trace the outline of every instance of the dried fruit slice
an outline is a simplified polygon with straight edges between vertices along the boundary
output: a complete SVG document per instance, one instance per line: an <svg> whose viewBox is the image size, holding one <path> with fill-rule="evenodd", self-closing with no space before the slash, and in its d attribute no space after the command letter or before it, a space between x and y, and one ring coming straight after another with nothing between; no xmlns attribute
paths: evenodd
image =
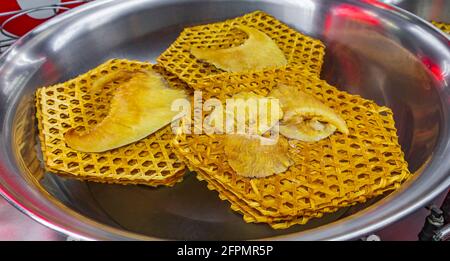
<svg viewBox="0 0 450 261"><path fill-rule="evenodd" d="M177 90L168 88L164 79L155 72L141 71L133 73L129 72L130 76L128 81L118 86L111 101L110 110L107 116L99 123L92 128L83 132L79 132L75 129L71 129L64 134L65 142L73 149L84 152L101 152L117 148L144 138L172 122L178 113L171 110L171 105L174 100L187 97L183 90ZM119 71L117 77L124 77L124 71ZM109 76L108 78L112 79L115 77ZM107 82L100 79L103 82Z"/></svg>
<svg viewBox="0 0 450 261"><path fill-rule="evenodd" d="M212 64L220 69L231 72L238 72L255 69L262 69L270 67L287 65L287 61L283 53L272 39L264 33L254 28L240 25L242 26L236 26L236 28L243 31L248 35L248 39L243 44L239 46L223 49L207 49L191 48L191 53L199 59Z"/></svg>
<svg viewBox="0 0 450 261"><path fill-rule="evenodd" d="M225 109L220 106L215 108L205 121L205 128L214 129L215 133L223 133L257 135L262 135L275 126L283 116L279 100L271 97L267 97L250 92L241 92L234 95L231 99L227 99ZM220 122L224 122L225 119L225 125L220 125L216 123Z"/></svg>
<svg viewBox="0 0 450 261"><path fill-rule="evenodd" d="M92 86L90 91L94 93L95 94L99 94L106 85L107 87L111 83L115 81L128 81L132 78L134 73L127 70L120 70L113 73L104 75L95 81Z"/></svg>
<svg viewBox="0 0 450 261"><path fill-rule="evenodd" d="M239 175L246 177L256 177L258 178L265 177L284 172L294 163L289 156L289 145L286 139L281 136L275 144L263 144L260 136L238 135L225 135L224 140L224 150L230 167Z"/></svg>
<svg viewBox="0 0 450 261"><path fill-rule="evenodd" d="M327 137L334 133L337 130L345 134L349 132L346 124L344 120L330 108L312 96L299 90L295 87L282 84L278 84L276 88L273 89L269 96L279 99L283 110L285 113L280 126L280 133L289 138L309 142L318 141Z"/></svg>

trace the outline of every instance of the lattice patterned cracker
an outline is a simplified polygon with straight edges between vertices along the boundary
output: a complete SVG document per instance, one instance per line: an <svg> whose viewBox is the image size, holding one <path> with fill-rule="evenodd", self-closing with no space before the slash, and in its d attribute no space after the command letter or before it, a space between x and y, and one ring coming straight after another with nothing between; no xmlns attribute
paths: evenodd
<svg viewBox="0 0 450 261"><path fill-rule="evenodd" d="M231 209L242 214L244 220L248 223L267 223L275 229L284 229L296 224L306 224L310 219L315 218L319 218L323 216L323 212L314 212L306 213L302 215L298 216L285 216L275 217L265 216L246 202L242 200L236 195L231 191L229 191L219 183L218 183L208 175L201 170L197 170L197 178L200 180L205 180L208 184L208 189L217 191L220 199L228 201L231 205Z"/></svg>
<svg viewBox="0 0 450 261"><path fill-rule="evenodd" d="M448 34L450 34L450 24L440 22L432 21L433 24L437 27L444 32Z"/></svg>
<svg viewBox="0 0 450 261"><path fill-rule="evenodd" d="M120 84L120 80L113 82L109 85L105 86L98 96L90 91L93 82L101 76L120 69L133 70L143 69L147 70L152 69L163 75L171 86L175 88L184 88L185 84L169 73L156 66L142 62L123 60L110 60L96 68L67 82L48 87L39 88L36 93L36 103L40 142L46 169L52 172L85 180L110 183L133 184L143 184L152 186L163 185L172 185L181 180L185 172L185 165L175 156L170 143L173 138L173 134L170 125L137 142L109 151L101 153L84 153L69 148L64 141L63 135L69 128L83 128L88 129L100 121L107 115L110 99L116 86Z"/></svg>
<svg viewBox="0 0 450 261"><path fill-rule="evenodd" d="M225 48L241 45L248 36L244 33L234 28L235 25L245 25L254 27L265 33L273 39L284 53L290 66L300 66L317 74L320 74L324 53L325 46L319 41L296 31L269 15L261 11L257 11L243 16L221 22L186 28L177 39L156 61L166 69L190 85L197 83L204 77L226 73L210 64L201 61L195 58L189 51L191 47L206 48Z"/></svg>
<svg viewBox="0 0 450 261"><path fill-rule="evenodd" d="M184 159L186 164L191 170L195 170L197 174L197 179L201 181L206 181L208 189L217 191L220 199L228 201L231 209L242 214L245 222L250 223L266 223L275 229L284 229L297 224L306 224L311 218L319 218L323 216L323 213L318 211L309 211L298 216L285 216L275 217L265 216L252 206L255 204L250 203L250 204L242 199L232 191L228 191L223 185L217 182L214 178L206 174L202 170L195 167L187 160L181 154L177 153L180 159ZM335 207L333 208L329 208L324 212L334 212L339 209Z"/></svg>
<svg viewBox="0 0 450 261"><path fill-rule="evenodd" d="M238 176L229 166L223 150L222 135L196 135L192 136L178 135L174 143L179 153L188 160L193 168L201 171L250 206L260 212L263 216L274 217L290 216L299 217L309 213L334 211L338 208L365 201L369 198L397 188L410 176L397 137L391 110L385 107L378 106L372 101L340 91L317 78L314 74L292 68L288 70L275 70L271 73L261 74L256 73L224 76L216 81L209 83L209 87L205 89L206 96L223 100L237 92L253 90L260 94L266 94L279 82L295 86L313 95L340 114L346 121L350 131L348 136L337 133L326 139L315 143L306 143L298 141L289 141L292 146L290 150L295 164L287 172L262 179L251 179Z"/></svg>
<svg viewBox="0 0 450 261"><path fill-rule="evenodd" d="M228 201L231 209L242 214L244 220L248 223L267 223L275 229L280 229L287 228L293 225L298 224L306 224L310 219L315 218L319 218L323 216L323 213L319 212L312 212L305 214L301 216L289 216L273 217L265 216L241 199L231 191L229 191L225 188L219 183L218 183L212 178L204 173L201 169L197 169L196 172L198 180L202 181L206 181L208 189L217 191L220 199ZM190 166L190 161L185 159L188 167L195 170L195 167ZM179 153L178 155L183 158Z"/></svg>

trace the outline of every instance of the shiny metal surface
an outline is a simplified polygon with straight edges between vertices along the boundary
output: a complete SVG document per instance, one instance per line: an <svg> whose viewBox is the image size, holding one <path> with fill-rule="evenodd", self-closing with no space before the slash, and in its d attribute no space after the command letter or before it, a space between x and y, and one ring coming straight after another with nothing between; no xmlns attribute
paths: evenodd
<svg viewBox="0 0 450 261"><path fill-rule="evenodd" d="M439 230L438 232L433 238L434 241L449 241L450 239L450 223Z"/></svg>
<svg viewBox="0 0 450 261"><path fill-rule="evenodd" d="M447 0L381 0L385 3L393 4L399 7L415 14L429 21L433 20L439 22L450 23L450 2Z"/></svg>
<svg viewBox="0 0 450 261"><path fill-rule="evenodd" d="M0 196L0 241L34 241L65 240L66 236L51 229L36 222L16 209L10 204L9 204Z"/></svg>
<svg viewBox="0 0 450 261"><path fill-rule="evenodd" d="M14 205L43 224L73 236L88 239L256 239L335 240L350 239L364 235L398 220L428 202L450 185L449 111L450 93L450 55L449 38L414 16L389 5L370 0L321 0L285 1L274 0L254 1L148 0L117 1L107 0L88 4L49 21L20 40L0 60L0 193ZM184 26L229 18L257 9L266 11L300 31L323 40L327 47L326 63L322 77L339 88L376 101L393 109L403 151L415 176L397 191L370 205L360 205L288 230L272 230L267 225L245 224L240 216L228 210L228 204L219 200L215 192L207 191L205 184L197 181L190 173L184 182L173 187L155 189L139 186L123 186L88 183L62 178L42 171L37 150L33 102L33 93L37 87L67 80L101 63L108 58L119 57L152 61L173 41Z"/></svg>

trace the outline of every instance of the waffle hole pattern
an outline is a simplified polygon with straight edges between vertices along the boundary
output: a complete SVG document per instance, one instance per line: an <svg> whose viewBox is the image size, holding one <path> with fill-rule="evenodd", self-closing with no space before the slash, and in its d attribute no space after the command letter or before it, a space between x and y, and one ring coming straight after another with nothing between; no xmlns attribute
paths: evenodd
<svg viewBox="0 0 450 261"><path fill-rule="evenodd" d="M157 60L160 65L187 83L191 87L197 83L201 82L203 78L227 73L210 64L195 58L189 51L191 47L210 49L219 49L232 47L241 45L248 37L245 33L235 28L236 25L244 25L256 28L272 38L284 53L288 62L288 66L299 66L320 75L325 48L324 44L320 41L300 33L260 10L243 16L221 22L191 27L185 29L171 46L159 56Z"/></svg>
<svg viewBox="0 0 450 261"><path fill-rule="evenodd" d="M448 34L450 34L450 24L445 23L441 22L432 21L433 26L434 25L444 32Z"/></svg>
<svg viewBox="0 0 450 261"><path fill-rule="evenodd" d="M154 70L162 75L172 88L186 88L184 83L161 67L142 62L115 59L111 60L88 72L64 83L48 87L39 88L36 93L36 102L39 133L45 166L47 170L58 174L91 181L126 184L142 184L152 186L165 185L170 186L182 180L182 176L185 172L185 166L174 154L170 144L173 134L169 125L141 140L125 146L101 153L84 153L69 148L64 141L64 133L73 127L78 131L88 130L100 122L107 114L114 91L121 82L116 80L104 86L102 90L92 92L92 86L96 79L109 74L117 70Z"/></svg>
<svg viewBox="0 0 450 261"><path fill-rule="evenodd" d="M321 80L313 73L297 68L291 68L260 72L227 74L214 78L200 86L204 91L204 99L215 97L223 101L237 93L244 91L250 91L265 96L279 83L297 86L301 90L312 95L337 112L346 122L350 131L349 136L337 132L328 138L318 142L310 143L293 140L289 140L291 156L295 163L284 173L260 179L245 178L235 174L232 168L228 165L223 146L223 135L177 135L174 144L178 155L185 160L190 169L197 171L199 179L208 181L208 188L217 191L222 199L230 201L233 209L242 213L246 222L265 222L276 228L286 228L295 224L303 224L313 217L319 217L326 213L336 211L340 208L364 202L368 199L398 188L406 180L411 176L397 137L392 111L386 107L379 106L372 101L341 91Z"/></svg>

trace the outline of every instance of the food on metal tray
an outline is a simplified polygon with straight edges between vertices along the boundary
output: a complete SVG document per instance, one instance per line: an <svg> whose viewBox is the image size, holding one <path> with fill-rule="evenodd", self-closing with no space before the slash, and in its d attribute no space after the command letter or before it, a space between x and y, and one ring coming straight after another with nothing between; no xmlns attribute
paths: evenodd
<svg viewBox="0 0 450 261"><path fill-rule="evenodd" d="M275 145L261 145L260 141L252 140L247 137L219 134L180 134L175 137L174 145L178 156L184 160L191 170L196 171L199 179L207 181L209 189L216 190L220 198L230 201L232 209L243 214L245 222L267 223L274 228L281 229L297 224L303 224L312 218L319 217L326 213L334 212L341 208L359 203L397 188L411 176L397 137L392 111L369 100L341 91L321 80L314 74L299 68L293 68L285 70L278 70L231 74L213 79L203 89L204 101L214 96L225 103L232 93L254 92L263 97L269 97L282 89L290 90L293 85L296 89L285 95L292 96L292 100L286 96L279 97L284 115L281 125L289 111L302 106L301 100L314 112L326 117L320 124L334 124L338 131L327 137L314 142L307 142L279 135L279 143Z"/></svg>
<svg viewBox="0 0 450 261"><path fill-rule="evenodd" d="M224 152L227 158L227 162L238 175L251 178L258 178L270 176L276 174L285 172L293 163L289 155L289 145L286 139L281 137L273 143L268 144L264 144L263 137L256 135L244 135L233 134L229 135L224 135Z"/></svg>
<svg viewBox="0 0 450 261"><path fill-rule="evenodd" d="M151 134L164 127L173 121L178 112L171 110L172 102L178 99L187 98L185 91L169 88L163 77L154 71L148 71L121 71L117 72L117 76L128 78L127 80L117 86L112 97L108 114L98 124L87 130L78 133L75 129L70 129L64 135L64 139L69 146L76 150L86 152L102 152L126 145L142 139Z"/></svg>
<svg viewBox="0 0 450 261"><path fill-rule="evenodd" d="M157 65L127 60L112 60L68 82L38 89L36 99L39 133L46 169L58 174L91 181L125 184L165 185L171 186L182 179L186 167L196 172L198 179L206 181L209 189L217 191L220 198L229 201L232 209L241 213L246 222L265 223L277 229L305 223L312 219L396 189L411 176L398 140L392 111L369 100L339 90L319 78L325 48L322 42L300 33L265 13L259 11L221 22L186 28L171 46L159 56ZM188 101L200 101L200 108L188 102L187 111L192 112L186 120L204 124L202 132L173 132L169 125L180 114L171 110L172 102L184 98ZM189 97L190 91L202 91L201 98ZM208 108L205 113L195 114L204 104ZM227 107L229 100L238 101L234 106Z"/></svg>
<svg viewBox="0 0 450 261"><path fill-rule="evenodd" d="M313 96L302 91L297 87L282 84L278 84L269 95L280 100L281 105L284 112L284 116L280 125L280 133L288 138L293 139L310 142L314 142L326 138L332 134L337 130L345 134L350 133L345 122L335 111L318 100Z"/></svg>
<svg viewBox="0 0 450 261"><path fill-rule="evenodd" d="M82 131L93 129L111 114L110 109L115 106L112 101L118 88L129 85L129 81L135 73L145 79L149 77L143 74L156 75L156 72L164 77L170 87L174 89L186 89L185 84L160 67L148 63L121 59L114 59L107 62L86 73L66 82L47 87L39 88L36 93L36 106L40 141L45 169L56 174L83 180L107 183L130 184L142 184L150 186L171 186L181 181L186 169L184 163L177 158L171 145L171 141L174 136L170 126L166 126L133 143L100 153L84 152L72 148L66 144L65 133L72 129ZM91 140L93 149L100 150L96 140ZM127 99L118 109L122 109L129 103ZM130 119L120 120L129 123ZM120 130L113 125L114 130ZM152 97L143 97L147 100Z"/></svg>
<svg viewBox="0 0 450 261"><path fill-rule="evenodd" d="M167 70L186 82L190 88L196 89L205 79L223 75L234 71L251 70L260 70L269 65L273 68L282 68L286 66L296 66L316 74L320 74L326 47L321 41L296 31L280 21L266 13L261 11L256 11L238 17L219 22L185 28L176 40L157 58L157 62ZM266 50L257 46L265 46ZM210 62L207 58L213 58ZM249 64L238 64L244 62Z"/></svg>

